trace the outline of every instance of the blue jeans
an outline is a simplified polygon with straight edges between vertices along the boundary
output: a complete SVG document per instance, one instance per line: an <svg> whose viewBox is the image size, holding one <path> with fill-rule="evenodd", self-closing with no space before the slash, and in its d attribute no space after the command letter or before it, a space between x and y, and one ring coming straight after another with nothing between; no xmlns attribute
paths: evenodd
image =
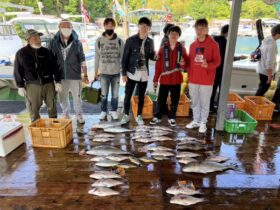
<svg viewBox="0 0 280 210"><path fill-rule="evenodd" d="M120 74L110 75L102 74L100 75L101 93L101 111L106 112L107 112L108 94L110 86L111 84L111 92L112 96L111 101L111 107L112 111L117 111L118 105L118 98L119 88L120 78Z"/></svg>

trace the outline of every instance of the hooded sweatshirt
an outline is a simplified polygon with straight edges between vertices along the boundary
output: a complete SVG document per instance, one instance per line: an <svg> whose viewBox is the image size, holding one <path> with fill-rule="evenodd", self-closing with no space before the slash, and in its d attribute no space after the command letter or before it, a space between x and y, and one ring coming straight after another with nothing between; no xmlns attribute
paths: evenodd
<svg viewBox="0 0 280 210"><path fill-rule="evenodd" d="M96 41L95 48L95 71L99 71L100 74L112 75L119 74L121 70L121 60L123 55L124 47L124 42L114 34L112 39L107 39L104 32Z"/></svg>
<svg viewBox="0 0 280 210"><path fill-rule="evenodd" d="M194 84L201 85L207 85L212 86L214 82L216 70L216 68L220 65L221 61L220 53L218 44L208 35L207 35L205 40L201 43L197 38L190 46L189 55L189 59L187 63L189 68L188 72L188 76L189 82ZM208 65L207 69L201 66L202 63L205 58Z"/></svg>
<svg viewBox="0 0 280 210"><path fill-rule="evenodd" d="M261 57L258 63L256 71L258 72L256 73L262 74L268 76L268 69L272 69L272 73L275 73L276 69L276 64L277 53L278 53L276 41L271 37L266 37L262 42L262 44L260 48L261 52Z"/></svg>

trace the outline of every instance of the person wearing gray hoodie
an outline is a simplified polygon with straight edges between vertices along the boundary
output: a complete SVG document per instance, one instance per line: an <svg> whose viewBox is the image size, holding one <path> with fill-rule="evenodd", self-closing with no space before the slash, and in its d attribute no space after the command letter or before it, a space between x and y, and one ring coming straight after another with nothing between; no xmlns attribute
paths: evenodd
<svg viewBox="0 0 280 210"><path fill-rule="evenodd" d="M116 24L114 19L110 18L106 18L104 21L104 26L105 32L96 40L95 49L95 80L100 79L101 87L101 111L100 120L102 121L106 119L107 114L108 94L111 85L111 95L112 93L111 102L111 112L113 120L118 120L117 107L118 109L118 98L120 78L121 64L121 60L123 55L124 47L124 42L117 35L114 31Z"/></svg>

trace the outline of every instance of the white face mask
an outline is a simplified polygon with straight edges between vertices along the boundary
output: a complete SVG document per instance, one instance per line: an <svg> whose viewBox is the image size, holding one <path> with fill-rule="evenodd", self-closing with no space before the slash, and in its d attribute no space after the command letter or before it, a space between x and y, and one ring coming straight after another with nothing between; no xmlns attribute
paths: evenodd
<svg viewBox="0 0 280 210"><path fill-rule="evenodd" d="M72 29L68 28L61 28L61 32L64 37L70 37L71 33L72 33Z"/></svg>
<svg viewBox="0 0 280 210"><path fill-rule="evenodd" d="M31 44L33 45L29 45L34 49L38 49L41 48L41 45Z"/></svg>

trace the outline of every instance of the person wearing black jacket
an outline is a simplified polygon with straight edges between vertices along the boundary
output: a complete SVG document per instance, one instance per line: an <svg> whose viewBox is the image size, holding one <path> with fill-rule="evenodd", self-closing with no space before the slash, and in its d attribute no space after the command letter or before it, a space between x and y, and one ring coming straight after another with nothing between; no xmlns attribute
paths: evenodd
<svg viewBox="0 0 280 210"><path fill-rule="evenodd" d="M221 63L217 69L216 72L211 99L210 104L210 111L215 111L214 101L217 93L217 89L219 88L218 98L217 102L218 104L222 79L224 62L226 49L228 32L229 28L229 24L225 25L221 28L221 35L213 37L216 42L218 43L220 52L221 59ZM247 57L247 56L240 55L242 56L234 56L234 61L235 61L248 58Z"/></svg>
<svg viewBox="0 0 280 210"><path fill-rule="evenodd" d="M25 97L26 101L26 105L29 111L31 120L32 122L40 118L39 112L43 102L47 105L49 118L57 118L56 101L56 89L61 89L60 80L61 82L60 69L58 65L56 57L54 57L48 49L41 46L41 38L40 38L43 34L35 30L31 29L26 31L26 40L28 41L28 45L20 49L16 54L14 66L14 76L18 90L19 95Z"/></svg>
<svg viewBox="0 0 280 210"><path fill-rule="evenodd" d="M149 69L149 59L155 60L155 56L154 43L152 39L148 37L148 34L152 24L151 20L145 17L139 19L138 25L139 29L139 33L128 38L126 42L122 59L122 76L123 82L126 82L125 90L124 107L124 115L122 119L122 123L129 123L129 117L130 101L136 85L137 84L139 88L139 93L138 110L136 122L140 125L144 124L142 117L142 112L144 104L144 99L148 81Z"/></svg>

